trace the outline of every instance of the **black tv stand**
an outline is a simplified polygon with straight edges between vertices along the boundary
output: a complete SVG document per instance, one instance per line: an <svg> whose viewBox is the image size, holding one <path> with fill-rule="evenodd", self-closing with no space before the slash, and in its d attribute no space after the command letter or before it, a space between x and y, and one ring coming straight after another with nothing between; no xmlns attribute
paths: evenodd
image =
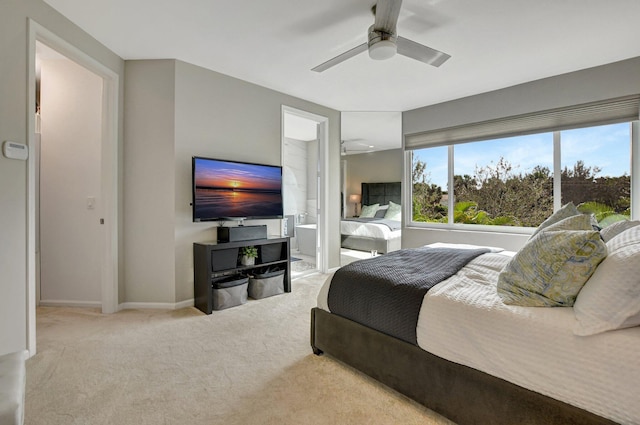
<svg viewBox="0 0 640 425"><path fill-rule="evenodd" d="M205 242L193 244L194 266L194 301L195 307L207 314L211 314L213 310L212 305L212 297L213 281L221 277L236 275L256 269L271 266L284 269L284 292L291 292L290 267L290 243L288 237L268 237L263 239L229 242ZM258 255L254 265L241 265L240 260L240 247L253 246L258 247Z"/></svg>

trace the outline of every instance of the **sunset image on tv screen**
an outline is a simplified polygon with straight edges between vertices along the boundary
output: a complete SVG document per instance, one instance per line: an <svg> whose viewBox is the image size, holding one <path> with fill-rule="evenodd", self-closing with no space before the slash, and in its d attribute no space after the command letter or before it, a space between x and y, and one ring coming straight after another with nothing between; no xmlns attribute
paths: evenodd
<svg viewBox="0 0 640 425"><path fill-rule="evenodd" d="M277 217L282 216L282 171L280 167L200 158L194 158L194 219L201 220L220 218L247 217Z"/></svg>

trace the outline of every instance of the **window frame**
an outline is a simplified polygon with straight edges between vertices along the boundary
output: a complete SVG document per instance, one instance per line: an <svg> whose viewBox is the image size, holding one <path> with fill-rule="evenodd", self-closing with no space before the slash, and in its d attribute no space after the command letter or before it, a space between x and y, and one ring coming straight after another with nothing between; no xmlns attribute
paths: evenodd
<svg viewBox="0 0 640 425"><path fill-rule="evenodd" d="M455 202L455 193L453 193L455 146L460 144L490 140L492 138L484 137L480 140L471 140L467 139L446 144L438 143L428 146L420 146L406 147L406 139L412 135L404 135L404 153L405 181L408 182L404 191L404 204L409 207L404 209L404 228L429 228L443 230L455 230L513 234L532 234L536 227L466 224L453 222L453 217ZM413 150L426 149L439 146L448 146L448 168L447 193L454 195L448 197L447 223L413 222L413 209L412 205L413 195L412 169L413 165ZM561 206L561 132L575 128L595 127L605 125L626 122L630 125L630 168L631 220L637 220L640 216L640 121L638 116L633 119L613 120L607 122L597 121L588 125L582 124L574 127L566 126L551 130L547 129L533 132L525 131L520 134L501 135L494 138L495 140L514 136L553 132L553 208L556 212Z"/></svg>

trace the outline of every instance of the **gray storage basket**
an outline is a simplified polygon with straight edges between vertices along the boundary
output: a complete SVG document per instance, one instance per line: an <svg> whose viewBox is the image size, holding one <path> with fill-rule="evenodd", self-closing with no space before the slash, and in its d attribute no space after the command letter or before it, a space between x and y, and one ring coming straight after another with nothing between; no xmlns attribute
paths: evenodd
<svg viewBox="0 0 640 425"><path fill-rule="evenodd" d="M255 274L249 278L248 292L250 297L254 299L260 299L284 293L284 270L278 270L259 274Z"/></svg>
<svg viewBox="0 0 640 425"><path fill-rule="evenodd" d="M247 296L248 278L244 277L233 276L232 277L213 282L212 295L212 310L220 310L243 304L247 302Z"/></svg>

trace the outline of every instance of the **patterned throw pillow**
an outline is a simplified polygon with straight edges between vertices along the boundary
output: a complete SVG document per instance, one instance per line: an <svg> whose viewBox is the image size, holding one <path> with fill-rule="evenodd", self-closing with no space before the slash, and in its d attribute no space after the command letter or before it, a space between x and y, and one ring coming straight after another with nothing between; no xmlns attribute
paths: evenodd
<svg viewBox="0 0 640 425"><path fill-rule="evenodd" d="M389 207L386 212L384 218L387 219L397 221L401 221L401 205L395 203L391 201L389 201Z"/></svg>
<svg viewBox="0 0 640 425"><path fill-rule="evenodd" d="M598 265L607 256L607 247L600 237L599 232L592 230L554 230L550 228L535 235L513 258L499 275L498 284L498 294L505 304L525 306L572 306L578 294L587 280L591 277Z"/></svg>
<svg viewBox="0 0 640 425"><path fill-rule="evenodd" d="M379 207L378 203L371 205L363 205L362 208L360 215L361 218L373 218L375 215Z"/></svg>
<svg viewBox="0 0 640 425"><path fill-rule="evenodd" d="M586 283L579 295L574 306L574 312L578 323L574 330L574 334L583 336L592 335L607 331L636 326L640 325L640 226L635 226L619 234L606 243L609 253L607 257L598 267L594 274Z"/></svg>
<svg viewBox="0 0 640 425"><path fill-rule="evenodd" d="M578 214L560 220L543 230L544 231L574 230L594 230L592 222L592 216L583 214Z"/></svg>
<svg viewBox="0 0 640 425"><path fill-rule="evenodd" d="M555 212L542 223L539 226L532 235L530 239L544 229L562 220L569 217L581 214L573 203L569 202Z"/></svg>

